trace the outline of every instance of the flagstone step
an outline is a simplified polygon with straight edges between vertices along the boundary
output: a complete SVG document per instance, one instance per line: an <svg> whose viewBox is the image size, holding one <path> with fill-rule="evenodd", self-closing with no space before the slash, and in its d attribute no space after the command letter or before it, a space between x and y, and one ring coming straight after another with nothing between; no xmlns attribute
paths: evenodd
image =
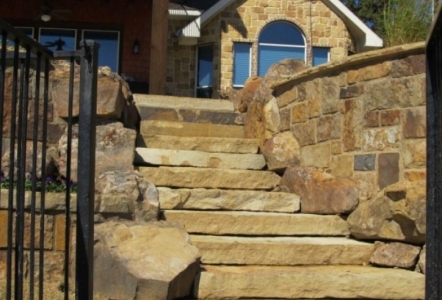
<svg viewBox="0 0 442 300"><path fill-rule="evenodd" d="M197 235L192 234L191 237L192 244L198 248L202 256L200 261L204 264L235 265L277 265L281 266L300 265L360 265L367 264L374 251L374 245L370 243L361 242L345 238L337 237L249 237L227 236Z"/></svg>
<svg viewBox="0 0 442 300"><path fill-rule="evenodd" d="M142 137L142 141L136 146L141 147L180 150L190 150L219 153L249 153L254 154L258 153L258 141L255 139L233 138L207 137L184 137L161 135L157 135L155 136L150 136Z"/></svg>
<svg viewBox="0 0 442 300"><path fill-rule="evenodd" d="M241 190L203 189L205 188L185 189L174 189L163 187L158 187L160 206L163 210L181 209L198 210L227 210L248 211L279 212L292 213L300 210L300 196L290 193Z"/></svg>
<svg viewBox="0 0 442 300"><path fill-rule="evenodd" d="M258 212L218 211L178 211L168 210L163 212L164 219L182 224L187 232L192 233L215 235L267 236L345 236L350 234L347 222L339 216L326 215L328 216L301 214L274 213Z"/></svg>
<svg viewBox="0 0 442 300"><path fill-rule="evenodd" d="M187 97L165 96L161 95L141 94L134 94L133 97L137 107L141 110L146 107L172 108L179 109L185 109L185 108L198 110L221 111L230 112L234 112L234 106L232 101L228 100L195 98Z"/></svg>
<svg viewBox="0 0 442 300"><path fill-rule="evenodd" d="M368 266L306 266L284 267L250 266L216 266L202 265L203 270L196 279L194 289L194 296L198 299L237 299L241 298L304 299L362 299L424 299L425 283L425 275L416 272L398 269L375 268Z"/></svg>
<svg viewBox="0 0 442 300"><path fill-rule="evenodd" d="M213 168L229 169L260 170L264 168L266 164L264 156L261 154L246 154L224 153L213 153L200 151L186 150L154 149L155 148L136 148L134 163L137 165L155 165L178 166Z"/></svg>
<svg viewBox="0 0 442 300"><path fill-rule="evenodd" d="M174 122L170 121L146 120L141 120L140 131L143 136L170 135L184 137L211 137L234 138L244 138L244 131L243 126L233 125L225 125L205 123Z"/></svg>
<svg viewBox="0 0 442 300"><path fill-rule="evenodd" d="M194 188L215 188L259 190L269 190L275 188L279 183L281 177L271 171L243 170L220 169L210 168L174 167L138 167L140 174L152 181L156 186L163 187Z"/></svg>

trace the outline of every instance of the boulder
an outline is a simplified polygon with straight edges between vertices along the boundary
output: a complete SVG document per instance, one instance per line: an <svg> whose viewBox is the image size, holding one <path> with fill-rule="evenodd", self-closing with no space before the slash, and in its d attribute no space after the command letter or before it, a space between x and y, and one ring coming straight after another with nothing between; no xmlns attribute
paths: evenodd
<svg viewBox="0 0 442 300"><path fill-rule="evenodd" d="M257 139L261 147L265 140L272 136L266 133L266 124L264 112L263 104L258 102L252 102L249 106L246 115L244 127L244 137L250 139Z"/></svg>
<svg viewBox="0 0 442 300"><path fill-rule="evenodd" d="M112 171L101 174L96 181L96 198L99 213L106 213L128 215L133 219L139 221L150 221L158 219L159 207L159 196L155 185L140 175L135 171Z"/></svg>
<svg viewBox="0 0 442 300"><path fill-rule="evenodd" d="M287 77L292 76L296 73L301 71L307 69L307 67L302 60L294 59L284 59L276 63L271 66L262 80L262 82L256 90L253 96L253 101L257 101L262 103L266 103L272 99L272 90L271 88L274 84Z"/></svg>
<svg viewBox="0 0 442 300"><path fill-rule="evenodd" d="M235 106L239 112L243 113L247 111L249 104L252 102L253 98L255 92L261 84L262 82L262 78L257 76L252 76L248 78L244 84L244 88L239 92L237 96L238 100L238 104L236 105Z"/></svg>
<svg viewBox="0 0 442 300"><path fill-rule="evenodd" d="M200 255L197 248L190 244L188 235L184 230L166 222L155 222L109 221L95 226L94 265L94 292L108 299L131 299L166 300L180 298L190 295L192 283L199 268L199 261Z"/></svg>
<svg viewBox="0 0 442 300"><path fill-rule="evenodd" d="M361 204L348 218L351 233L355 238L365 240L377 240L381 239L385 240L409 242L415 244L422 244L425 242L426 226L426 181L416 181L414 182L400 182L389 186L377 194L377 196Z"/></svg>
<svg viewBox="0 0 442 300"><path fill-rule="evenodd" d="M290 166L299 166L300 162L300 145L296 139L290 131L285 132L276 134L266 141L261 149L262 153L265 157L267 164L269 170L275 171L284 169Z"/></svg>
<svg viewBox="0 0 442 300"><path fill-rule="evenodd" d="M335 177L331 175L312 168L296 167L288 167L280 181L280 185L288 188L290 192L294 193L299 195L301 200L301 213L326 214L350 214L357 206L359 201L356 183L348 179Z"/></svg>
<svg viewBox="0 0 442 300"><path fill-rule="evenodd" d="M370 263L380 266L387 267L393 267L411 269L416 265L416 260L421 250L420 247L402 243L395 242L389 243L375 242L375 251L370 259Z"/></svg>
<svg viewBox="0 0 442 300"><path fill-rule="evenodd" d="M272 97L272 99L264 105L263 110L265 121L265 132L266 132L265 136L270 136L280 131L281 118L277 101L275 97Z"/></svg>
<svg viewBox="0 0 442 300"><path fill-rule="evenodd" d="M117 122L105 125L97 126L96 131L96 168L95 173L97 177L106 172L118 170L121 171L129 171L133 170L133 163L135 152L136 131L128 128L124 128L122 123ZM77 181L78 133L78 127L73 127L72 149L71 172L71 177L73 181ZM60 155L57 162L59 170L62 175L66 175L67 155L67 130L59 142L59 151Z"/></svg>

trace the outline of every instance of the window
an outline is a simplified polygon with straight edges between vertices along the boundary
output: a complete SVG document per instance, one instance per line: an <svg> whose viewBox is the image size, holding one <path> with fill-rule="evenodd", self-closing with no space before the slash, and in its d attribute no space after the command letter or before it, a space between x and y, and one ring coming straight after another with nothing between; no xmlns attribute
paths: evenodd
<svg viewBox="0 0 442 300"><path fill-rule="evenodd" d="M213 57L213 45L205 45L203 46L199 46L197 52L197 75L196 98L211 98L213 90L212 89Z"/></svg>
<svg viewBox="0 0 442 300"><path fill-rule="evenodd" d="M109 66L113 72L118 72L119 48L119 31L105 31L87 30L83 30L83 39L90 39L95 41L100 44L99 51L99 55L98 62L99 66Z"/></svg>
<svg viewBox="0 0 442 300"><path fill-rule="evenodd" d="M15 27L27 35L28 37L33 38L34 38L34 29L31 27Z"/></svg>
<svg viewBox="0 0 442 300"><path fill-rule="evenodd" d="M251 71L251 44L247 43L234 43L233 48L234 55L233 76L233 87L243 87L246 80L250 77Z"/></svg>
<svg viewBox="0 0 442 300"><path fill-rule="evenodd" d="M305 52L306 44L305 39L301 31L295 26L287 22L281 21L271 23L264 28L259 36L258 45L258 76L264 76L271 65L283 59L288 58L298 59L306 61L306 50Z"/></svg>
<svg viewBox="0 0 442 300"><path fill-rule="evenodd" d="M320 47L313 47L312 52L313 60L312 65L315 66L329 62L330 52L330 48Z"/></svg>
<svg viewBox="0 0 442 300"><path fill-rule="evenodd" d="M53 51L71 51L76 50L76 30L70 29L41 28L39 36L39 42L50 50Z"/></svg>

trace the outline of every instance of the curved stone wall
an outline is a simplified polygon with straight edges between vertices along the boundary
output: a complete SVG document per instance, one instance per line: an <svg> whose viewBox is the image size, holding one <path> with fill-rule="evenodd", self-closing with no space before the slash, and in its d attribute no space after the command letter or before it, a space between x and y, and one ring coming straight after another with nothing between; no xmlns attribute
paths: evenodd
<svg viewBox="0 0 442 300"><path fill-rule="evenodd" d="M350 178L358 183L361 200L370 198L387 185L400 181L412 181L426 179L426 120L425 47L424 43L418 43L354 55L347 58L298 73L273 87L281 118L280 131L291 131L301 144L301 165L328 169L334 176Z"/></svg>

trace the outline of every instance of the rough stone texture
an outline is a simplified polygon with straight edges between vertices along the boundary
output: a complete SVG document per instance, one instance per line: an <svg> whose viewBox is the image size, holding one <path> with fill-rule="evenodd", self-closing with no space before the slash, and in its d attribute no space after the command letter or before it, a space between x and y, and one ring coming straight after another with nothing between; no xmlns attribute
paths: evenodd
<svg viewBox="0 0 442 300"><path fill-rule="evenodd" d="M159 198L157 189L151 182L142 177L134 171L115 171L101 174L96 181L96 200L99 206L97 211L101 213L126 214L137 220L150 221L158 219L159 205Z"/></svg>
<svg viewBox="0 0 442 300"><path fill-rule="evenodd" d="M380 153L378 157L378 185L380 189L382 189L387 186L395 183L399 181L399 153Z"/></svg>
<svg viewBox="0 0 442 300"><path fill-rule="evenodd" d="M144 144L137 146L140 147L144 146L150 148L172 149L175 150L190 150L219 153L247 153L256 154L258 151L258 141L253 139L235 138L198 137L187 137L165 136L156 136L144 137Z"/></svg>
<svg viewBox="0 0 442 300"><path fill-rule="evenodd" d="M387 110L385 111L381 111L380 114L380 118L381 126L387 126L398 125L400 122L400 111L398 110Z"/></svg>
<svg viewBox="0 0 442 300"><path fill-rule="evenodd" d="M181 298L190 294L193 279L199 267L199 254L197 249L189 243L189 238L186 232L167 223L151 223L121 222L110 221L95 226L94 265L94 291L106 297L121 299L148 299L157 300Z"/></svg>
<svg viewBox="0 0 442 300"><path fill-rule="evenodd" d="M265 104L263 108L264 116L265 119L266 137L276 133L280 131L281 118L276 98L272 97L272 99Z"/></svg>
<svg viewBox="0 0 442 300"><path fill-rule="evenodd" d="M189 150L173 150L165 149L143 148L136 148L136 153L134 163L141 165L158 165L181 166L229 169L250 169L259 170L263 168L266 164L263 154L247 154L225 153L214 153Z"/></svg>
<svg viewBox="0 0 442 300"><path fill-rule="evenodd" d="M300 195L301 199L301 209L302 213L335 214L347 214L353 211L358 206L358 193L356 185L353 181L343 178L337 178L329 174L323 173L312 168L299 168L288 167L281 180L280 185L288 188L293 193Z"/></svg>
<svg viewBox="0 0 442 300"><path fill-rule="evenodd" d="M133 164L135 148L136 132L135 130L124 128L122 123L118 122L100 126L97 126L96 135L96 168L95 173L97 177L106 172L118 170L122 172L133 170ZM71 177L73 181L77 181L77 169L78 147L78 127L73 128L72 150L71 173ZM67 131L59 141L59 146L60 156L57 162L60 173L66 175L67 155Z"/></svg>
<svg viewBox="0 0 442 300"><path fill-rule="evenodd" d="M265 140L271 136L266 133L266 123L263 104L259 102L252 102L249 106L247 111L246 120L244 127L244 132L243 137L251 139L256 139L259 141L259 145L262 146Z"/></svg>
<svg viewBox="0 0 442 300"><path fill-rule="evenodd" d="M154 168L148 167L142 167L139 172L158 186L189 188L219 188L242 189L273 189L278 185L280 178L276 173L264 171L242 170L199 168L179 167L181 168L165 167Z"/></svg>
<svg viewBox="0 0 442 300"><path fill-rule="evenodd" d="M340 91L340 99L354 98L359 96L363 94L363 85L352 85L345 88L341 88Z"/></svg>
<svg viewBox="0 0 442 300"><path fill-rule="evenodd" d="M340 104L339 95L339 89L340 91L338 84L332 79L325 78L322 82L322 86L321 91L322 95L321 99L322 99L321 103L322 113L325 114L331 114L337 112L339 109L339 102Z"/></svg>
<svg viewBox="0 0 442 300"><path fill-rule="evenodd" d="M419 107L405 111L405 119L403 131L406 138L419 138L426 137L426 107Z"/></svg>
<svg viewBox="0 0 442 300"><path fill-rule="evenodd" d="M331 174L334 176L339 177L350 178L352 177L354 172L353 171L354 157L350 155L337 155L332 157L331 166Z"/></svg>
<svg viewBox="0 0 442 300"><path fill-rule="evenodd" d="M345 108L344 114L343 129L343 134L342 138L344 151L351 151L359 149L362 145L362 138L363 106L363 102L359 100L348 100L344 102Z"/></svg>
<svg viewBox="0 0 442 300"><path fill-rule="evenodd" d="M426 168L426 158L427 154L426 143L426 139L411 139L405 141L404 146L404 151L403 156L404 164L406 168Z"/></svg>
<svg viewBox="0 0 442 300"><path fill-rule="evenodd" d="M404 178L409 181L419 181L426 180L426 171L425 169L423 170L408 170L404 172Z"/></svg>
<svg viewBox="0 0 442 300"><path fill-rule="evenodd" d="M371 240L384 240L401 241L416 244L421 244L425 243L426 223L426 185L424 181L418 182L400 182L390 186L378 193L376 197L360 204L354 212L349 216L348 221L351 233L356 239Z"/></svg>
<svg viewBox="0 0 442 300"><path fill-rule="evenodd" d="M263 266L204 266L204 271L200 272L194 294L199 299L235 299L244 298L313 299L331 299L358 299L362 298L369 299L424 299L425 289L425 276L416 272L397 269L384 269L365 266L307 266L285 267Z"/></svg>
<svg viewBox="0 0 442 300"><path fill-rule="evenodd" d="M375 173L373 172L365 172L361 173L357 172L359 173L354 174L353 178L352 178L356 183L359 194L359 201L362 202L367 200L371 198L376 195L378 189L377 182L377 178Z"/></svg>
<svg viewBox="0 0 442 300"><path fill-rule="evenodd" d="M420 253L418 262L418 266L421 272L424 274L426 273L426 246L425 244Z"/></svg>
<svg viewBox="0 0 442 300"><path fill-rule="evenodd" d="M331 156L331 147L329 142L325 142L323 143L309 146L301 147L301 166L308 166L321 167L325 168L330 166L331 160L330 162Z"/></svg>
<svg viewBox="0 0 442 300"><path fill-rule="evenodd" d="M341 130L342 118L341 114L335 114L333 115L328 115L321 117L318 119L317 128L317 141L320 142L332 139L339 139L341 136Z"/></svg>
<svg viewBox="0 0 442 300"><path fill-rule="evenodd" d="M186 97L166 96L162 95L142 94L134 94L134 99L136 103L137 108L148 107L170 108L177 109L185 109L185 108L197 110L208 110L217 111L234 112L234 107L232 101L228 100L214 99L206 99L190 97Z"/></svg>
<svg viewBox="0 0 442 300"><path fill-rule="evenodd" d="M354 164L354 170L357 171L370 171L375 170L376 156L375 154L367 154L365 155L355 155Z"/></svg>
<svg viewBox="0 0 442 300"><path fill-rule="evenodd" d="M303 265L320 265L324 264L337 265L361 265L368 262L374 250L373 244L359 242L345 238L331 237L326 238L320 237L316 238L308 237L247 237L191 235L191 241L201 252L201 262L205 264L225 264L248 265L274 265L278 266Z"/></svg>
<svg viewBox="0 0 442 300"><path fill-rule="evenodd" d="M310 120L302 123L293 124L290 129L299 142L301 146L311 145L316 143L316 131L315 122L314 120Z"/></svg>
<svg viewBox="0 0 442 300"><path fill-rule="evenodd" d="M184 137L214 137L237 138L243 138L244 134L242 126L231 125L211 124L179 122L161 121L142 121L140 131L143 136L168 135Z"/></svg>
<svg viewBox="0 0 442 300"><path fill-rule="evenodd" d="M268 169L271 170L280 170L285 168L288 166L299 166L300 162L300 147L298 142L290 131L279 133L274 135L268 140L264 144L261 150L266 160Z"/></svg>
<svg viewBox="0 0 442 300"><path fill-rule="evenodd" d="M194 233L212 235L229 235L252 236L344 236L349 234L348 227L345 220L337 216L324 216L304 214L296 214L260 212L245 212L229 211L215 212L193 211L165 211L164 216L167 221L177 222L183 225L186 231L190 233Z"/></svg>
<svg viewBox="0 0 442 300"><path fill-rule="evenodd" d="M362 81L365 81L380 78L389 75L391 67L391 64L388 62L384 63L383 63L354 70L350 70L347 74L347 82L350 84Z"/></svg>
<svg viewBox="0 0 442 300"><path fill-rule="evenodd" d="M370 263L380 266L404 268L409 269L413 268L416 264L416 260L422 248L407 244L395 242L393 243L389 243L375 242L375 250L372 257L370 259Z"/></svg>
<svg viewBox="0 0 442 300"><path fill-rule="evenodd" d="M45 210L54 211L64 211L66 208L66 193L53 193L47 192L45 195ZM0 192L0 209L8 209L8 205L9 189L2 189ZM25 191L24 196L24 208L30 211L32 203L32 191ZM77 203L76 201L77 195L72 193L70 196L71 203L70 207L72 212L75 212ZM36 211L41 211L41 202L36 200L35 207ZM41 195L40 192L36 192L36 199L40 199ZM13 207L16 208L16 203L14 200ZM16 197L16 193L14 190L14 198Z"/></svg>
<svg viewBox="0 0 442 300"><path fill-rule="evenodd" d="M268 192L233 190L209 189L203 189L199 188L193 189L173 189L162 187L158 187L160 206L162 210L173 209L212 210L226 210L249 211L282 212L292 213L300 210L300 203L299 196L291 193L273 192Z"/></svg>
<svg viewBox="0 0 442 300"><path fill-rule="evenodd" d="M362 148L365 152L378 151L382 151L388 148L399 148L400 135L401 133L399 128L395 126L396 127L389 127L379 128L364 130L363 137L363 143Z"/></svg>
<svg viewBox="0 0 442 300"><path fill-rule="evenodd" d="M253 76L248 78L244 84L244 88L240 91L238 96L237 96L239 99L238 104L236 107L239 112L246 112L250 103L252 102L254 93L261 84L262 82L262 78L257 76Z"/></svg>

